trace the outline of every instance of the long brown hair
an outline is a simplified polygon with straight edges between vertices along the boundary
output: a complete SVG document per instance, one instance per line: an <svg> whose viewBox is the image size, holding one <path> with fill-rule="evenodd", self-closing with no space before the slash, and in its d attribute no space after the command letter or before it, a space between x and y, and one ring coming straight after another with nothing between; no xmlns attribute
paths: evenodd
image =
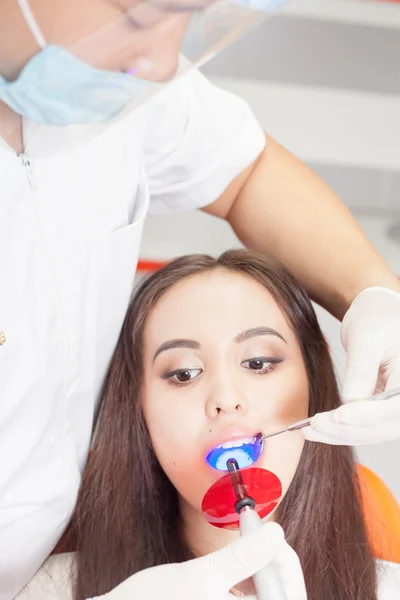
<svg viewBox="0 0 400 600"><path fill-rule="evenodd" d="M155 457L141 408L140 396L143 374L142 353L145 322L154 305L169 288L186 277L221 268L246 275L256 280L269 290L286 316L299 342L309 379L309 415L335 408L340 402L330 355L309 299L290 274L276 263L244 250L227 251L218 260L204 255L186 256L173 261L143 282L132 299L105 382L100 416L91 455L86 470L71 528L77 540L78 564L74 599L81 600L106 593L134 573L146 568L171 562L182 562L192 557L180 534L178 494L160 467ZM283 527L288 541L298 554L303 568L309 600L376 600L376 573L364 525L352 451L348 448L306 442L295 477L279 508L277 519Z"/></svg>

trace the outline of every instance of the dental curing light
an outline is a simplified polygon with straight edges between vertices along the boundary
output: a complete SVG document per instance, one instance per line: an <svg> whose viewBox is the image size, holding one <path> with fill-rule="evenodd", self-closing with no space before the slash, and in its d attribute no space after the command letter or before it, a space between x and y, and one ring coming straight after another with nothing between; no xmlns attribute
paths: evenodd
<svg viewBox="0 0 400 600"><path fill-rule="evenodd" d="M262 527L262 519L272 512L281 498L282 488L279 478L272 472L259 468L247 468L241 471L235 458L231 458L226 461L229 473L214 483L209 489L203 499L202 506L203 515L210 524L219 528L234 529L240 528L241 536L248 534ZM275 566L272 563L257 573L253 577L259 600L287 600L283 586Z"/></svg>

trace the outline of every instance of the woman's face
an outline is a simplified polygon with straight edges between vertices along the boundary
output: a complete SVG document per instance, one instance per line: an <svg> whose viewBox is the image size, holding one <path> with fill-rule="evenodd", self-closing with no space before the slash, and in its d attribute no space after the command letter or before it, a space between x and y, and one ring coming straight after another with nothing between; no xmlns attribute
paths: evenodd
<svg viewBox="0 0 400 600"><path fill-rule="evenodd" d="M156 455L165 473L179 493L182 502L199 512L204 494L222 473L210 467L205 460L209 450L224 443L236 447L259 432L270 433L308 416L308 379L297 339L270 293L259 283L247 276L219 269L185 279L169 290L158 302L147 319L144 335L144 379L142 400L145 417ZM284 496L293 478L303 449L304 439L300 432L291 432L266 440L263 453L255 464L275 473L281 481Z"/></svg>

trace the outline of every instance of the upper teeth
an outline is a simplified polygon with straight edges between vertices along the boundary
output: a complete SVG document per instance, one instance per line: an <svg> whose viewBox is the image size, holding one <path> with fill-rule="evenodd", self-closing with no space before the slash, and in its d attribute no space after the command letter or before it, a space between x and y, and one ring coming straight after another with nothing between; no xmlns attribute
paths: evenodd
<svg viewBox="0 0 400 600"><path fill-rule="evenodd" d="M234 440L232 440L216 446L216 448L222 448L226 449L235 447L240 447L245 444L254 444L256 439L255 437L247 437L249 438L245 438Z"/></svg>

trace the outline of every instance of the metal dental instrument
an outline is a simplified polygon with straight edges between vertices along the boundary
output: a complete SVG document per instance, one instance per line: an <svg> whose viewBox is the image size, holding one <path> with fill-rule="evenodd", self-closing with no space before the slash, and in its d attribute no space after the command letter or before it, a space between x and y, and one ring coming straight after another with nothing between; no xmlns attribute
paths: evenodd
<svg viewBox="0 0 400 600"><path fill-rule="evenodd" d="M243 536L259 529L262 525L262 521L256 510L256 503L254 499L248 495L237 461L232 458L227 461L227 465L236 498L235 509L239 516L240 535ZM259 600L287 600L287 596L284 589L279 573L274 564L271 563L253 576L254 583L257 591L257 596Z"/></svg>
<svg viewBox="0 0 400 600"><path fill-rule="evenodd" d="M299 421L285 428L275 432L268 434L263 435L261 434L258 435L256 440L258 443L263 441L268 438L276 436L289 431L296 431L308 426L310 426L311 420L312 417ZM400 388L395 388L395 389L377 394L366 400L380 401L383 400L387 400L400 395Z"/></svg>
<svg viewBox="0 0 400 600"><path fill-rule="evenodd" d="M268 434L262 435L258 434L256 441L259 442L263 441L268 438L276 436L289 431L295 431L301 429L305 427L310 426L311 418L308 418L301 421L299 421L285 428L275 432Z"/></svg>

